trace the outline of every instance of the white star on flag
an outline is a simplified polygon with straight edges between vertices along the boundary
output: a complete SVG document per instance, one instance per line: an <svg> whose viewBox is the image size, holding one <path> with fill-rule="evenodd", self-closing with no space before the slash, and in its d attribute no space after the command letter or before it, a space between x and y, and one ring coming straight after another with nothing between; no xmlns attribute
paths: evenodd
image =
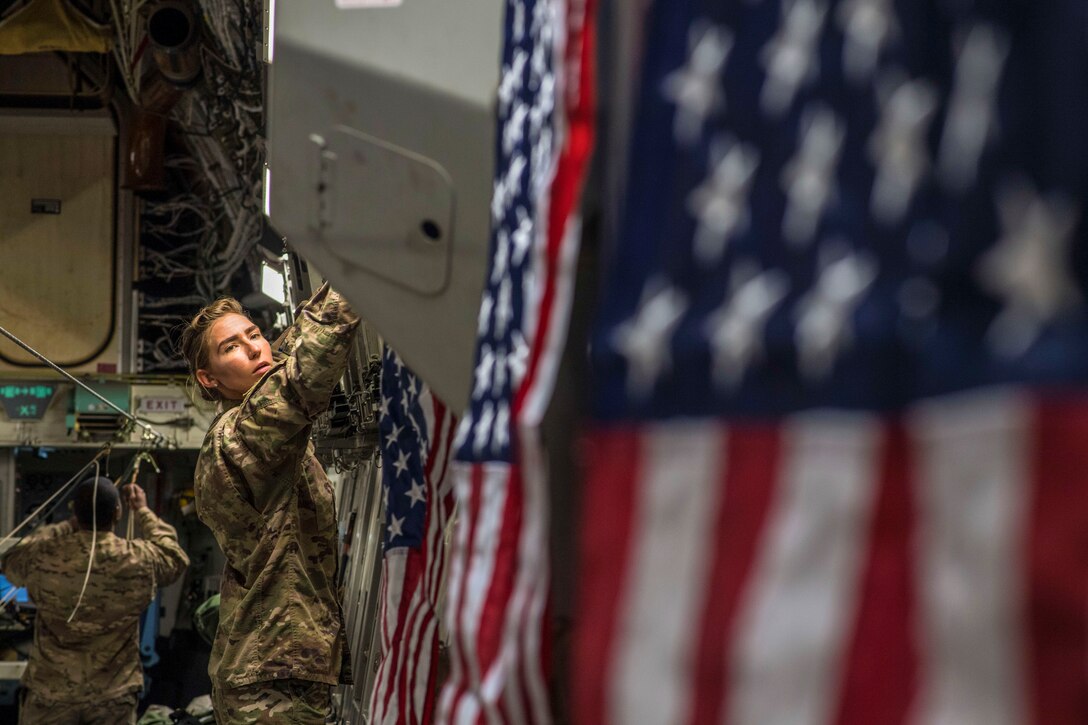
<svg viewBox="0 0 1088 725"><path fill-rule="evenodd" d="M515 0L513 10L512 35L512 39L514 43L519 43L524 39L525 31L525 6L523 0Z"/></svg>
<svg viewBox="0 0 1088 725"><path fill-rule="evenodd" d="M489 330L491 322L491 317L494 301L489 291L485 291L481 299L481 304L478 319L478 327L477 334L482 336Z"/></svg>
<svg viewBox="0 0 1088 725"><path fill-rule="evenodd" d="M988 334L991 345L1000 353L1010 357L1022 354L1034 342L1044 325L1080 302L1081 296L1067 264L1072 235L1078 218L1077 208L1069 199L1058 197L1043 197L1026 181L1018 180L1006 183L998 198L998 210L1004 234L980 259L976 273L982 286L1005 300L1004 308L992 324Z"/></svg>
<svg viewBox="0 0 1088 725"><path fill-rule="evenodd" d="M877 263L869 254L848 252L840 256L834 251L825 255L816 284L798 303L799 312L796 333L800 367L803 374L810 379L821 378L830 373L839 351L852 341L851 318L864 293L877 277Z"/></svg>
<svg viewBox="0 0 1088 725"><path fill-rule="evenodd" d="M534 142L531 153L533 170L531 182L531 191L534 196L539 196L552 180L555 165L552 156L553 133L551 127L545 127L541 132L538 139Z"/></svg>
<svg viewBox="0 0 1088 725"><path fill-rule="evenodd" d="M388 448L397 445L399 437L404 427L394 423L390 431L386 437L386 444Z"/></svg>
<svg viewBox="0 0 1088 725"><path fill-rule="evenodd" d="M493 401L487 400L484 405L479 419L475 423L473 445L474 449L481 453L491 437L495 413Z"/></svg>
<svg viewBox="0 0 1088 725"><path fill-rule="evenodd" d="M838 7L836 16L844 37L843 64L846 77L856 84L866 82L870 79L877 65L882 49L891 41L899 37L900 29L891 0L844 0Z"/></svg>
<svg viewBox="0 0 1088 725"><path fill-rule="evenodd" d="M503 152L508 155L523 142L525 126L530 110L529 106L520 100L516 100L511 115L504 123L502 133Z"/></svg>
<svg viewBox="0 0 1088 725"><path fill-rule="evenodd" d="M500 108L503 112L508 108L522 87L525 68L528 58L528 53L522 49L515 49L510 66L504 66L498 92L498 96L500 103Z"/></svg>
<svg viewBox="0 0 1088 725"><path fill-rule="evenodd" d="M613 345L628 360L628 374L627 387L633 397L644 399L649 395L661 373L671 366L669 342L688 306L687 297L679 290L658 280L647 283L639 308L634 317L621 325L614 332Z"/></svg>
<svg viewBox="0 0 1088 725"><path fill-rule="evenodd" d="M509 444L509 426L510 410L508 405L505 400L499 403L493 430L494 432L491 443L493 451L499 451Z"/></svg>
<svg viewBox="0 0 1088 725"><path fill-rule="evenodd" d="M405 494L411 501L410 507L414 507L418 502L425 502L425 490L423 484L418 481L413 481L409 490Z"/></svg>
<svg viewBox="0 0 1088 725"><path fill-rule="evenodd" d="M388 527L388 531L391 539L392 538L403 536L402 528L405 518L403 517L398 517L394 515L390 517L390 523Z"/></svg>
<svg viewBox="0 0 1088 725"><path fill-rule="evenodd" d="M410 456L409 451L402 451L398 453L398 458L393 464L395 470L398 477L407 471L408 463Z"/></svg>
<svg viewBox="0 0 1088 725"><path fill-rule="evenodd" d="M528 161L523 153L515 152L506 174L495 182L491 205L492 221L497 224L504 219L520 187L521 177L525 172L528 166Z"/></svg>
<svg viewBox="0 0 1088 725"><path fill-rule="evenodd" d="M996 96L1005 60L1009 51L1010 41L1004 32L989 24L982 23L973 27L968 33L957 56L954 85L941 139L939 158L939 169L942 181L951 189L962 192L974 183L978 163L986 144L996 137Z"/></svg>
<svg viewBox="0 0 1088 725"><path fill-rule="evenodd" d="M827 10L826 2L814 0L786 0L782 6L783 21L778 31L762 50L761 59L767 71L760 97L760 108L768 115L778 117L787 111L800 87L815 80L818 76L819 62L817 51L819 37Z"/></svg>
<svg viewBox="0 0 1088 725"><path fill-rule="evenodd" d="M540 140L548 116L555 110L555 79L553 74L546 74L541 81L541 86L538 101L531 109L529 115L530 139L534 144ZM549 157L550 155L550 143L549 145Z"/></svg>
<svg viewBox="0 0 1088 725"><path fill-rule="evenodd" d="M926 139L929 124L937 108L937 93L930 82L922 80L885 79L877 86L880 106L880 120L869 141L868 148L869 156L877 168L871 198L871 209L874 217L887 226L899 221L906 212L916 189L930 165Z"/></svg>
<svg viewBox="0 0 1088 725"><path fill-rule="evenodd" d="M507 357L506 362L514 386L518 387L526 375L529 355L529 349L524 337L520 332L516 331L511 336L512 347L510 352Z"/></svg>
<svg viewBox="0 0 1088 725"><path fill-rule="evenodd" d="M797 153L782 169L781 183L788 200L783 220L783 236L790 242L796 244L809 242L815 233L826 206L836 198L835 174L846 132L845 126L830 108L822 104L816 104L803 115L801 123L802 141Z"/></svg>
<svg viewBox="0 0 1088 725"><path fill-rule="evenodd" d="M720 387L732 387L739 383L751 363L762 355L763 348L762 337L763 329L770 315L785 297L789 287L788 277L782 271L770 270L757 274L754 265L738 265L731 290L717 311L710 316L705 327L711 345L715 378Z"/></svg>
<svg viewBox="0 0 1088 725"><path fill-rule="evenodd" d="M531 246L533 238L533 220L523 207L519 206L516 211L518 219L518 227L513 232L511 236L514 251L512 256L514 265L522 266L525 257Z"/></svg>
<svg viewBox="0 0 1088 725"><path fill-rule="evenodd" d="M696 23L689 33L689 57L686 65L672 72L663 80L662 93L677 106L674 124L674 134L677 142L683 145L691 145L701 137L703 124L710 114L724 109L725 103L724 94L720 85L720 75L733 45L733 35L729 30L707 23Z"/></svg>
<svg viewBox="0 0 1088 725"><path fill-rule="evenodd" d="M492 379L493 369L495 362L495 356L489 344L483 343L481 347L480 358L474 373L475 382L472 397L478 399L488 393L492 386Z"/></svg>
<svg viewBox="0 0 1088 725"><path fill-rule="evenodd" d="M749 222L748 194L759 160L759 154L752 146L724 138L715 141L711 156L713 167L711 175L698 187L692 190L687 199L687 209L698 221L694 244L695 256L705 265L714 264L720 259L730 238L745 231Z"/></svg>

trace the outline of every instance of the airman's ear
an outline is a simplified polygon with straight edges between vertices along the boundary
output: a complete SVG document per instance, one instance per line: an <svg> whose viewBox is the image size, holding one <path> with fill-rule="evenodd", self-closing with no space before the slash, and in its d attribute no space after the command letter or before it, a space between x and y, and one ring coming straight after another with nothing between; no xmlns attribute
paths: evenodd
<svg viewBox="0 0 1088 725"><path fill-rule="evenodd" d="M203 387L207 389L214 389L218 386L218 382L206 369L198 369L195 373L196 381Z"/></svg>

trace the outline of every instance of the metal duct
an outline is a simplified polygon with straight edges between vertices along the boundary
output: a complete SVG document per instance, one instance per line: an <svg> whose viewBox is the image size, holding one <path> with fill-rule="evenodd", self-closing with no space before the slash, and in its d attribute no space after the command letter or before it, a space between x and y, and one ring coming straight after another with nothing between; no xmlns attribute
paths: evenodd
<svg viewBox="0 0 1088 725"><path fill-rule="evenodd" d="M190 4L178 1L164 0L151 9L148 16L147 30L154 61L165 78L177 86L188 86L194 83L201 71L198 21Z"/></svg>

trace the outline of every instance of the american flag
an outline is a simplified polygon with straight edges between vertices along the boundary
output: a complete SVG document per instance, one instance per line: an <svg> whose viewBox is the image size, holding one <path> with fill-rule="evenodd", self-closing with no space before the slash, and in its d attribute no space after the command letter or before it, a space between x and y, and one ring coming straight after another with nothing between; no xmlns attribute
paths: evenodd
<svg viewBox="0 0 1088 725"><path fill-rule="evenodd" d="M476 361L471 404L459 427L454 477L459 508L448 587L447 614L451 640L451 676L439 699L439 721L458 723L495 722L550 723L546 686L545 611L549 585L547 488L538 425L551 393L565 334L580 230L576 208L593 136L591 0L506 0L502 67L497 104L496 170L492 208L491 257L480 308Z"/></svg>
<svg viewBox="0 0 1088 725"><path fill-rule="evenodd" d="M390 347L383 350L379 428L382 476L386 505L379 620L381 645L381 658L371 699L369 722L378 725L396 725L433 722L439 637L439 597L444 578L447 558L444 534L454 506L452 484L447 476L456 421L442 402L406 366Z"/></svg>
<svg viewBox="0 0 1088 725"><path fill-rule="evenodd" d="M656 0L644 17L639 89L620 223L604 261L607 276L592 342L594 419L588 439L579 616L572 678L578 723L667 724L1088 723L1088 317L1086 313L1088 160L1088 3L1077 0L1026 3L995 0Z"/></svg>

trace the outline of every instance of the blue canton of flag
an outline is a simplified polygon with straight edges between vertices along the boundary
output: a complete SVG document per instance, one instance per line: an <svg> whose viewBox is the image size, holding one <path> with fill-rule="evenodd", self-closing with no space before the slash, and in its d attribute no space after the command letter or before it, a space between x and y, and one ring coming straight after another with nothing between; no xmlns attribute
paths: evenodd
<svg viewBox="0 0 1088 725"><path fill-rule="evenodd" d="M546 208L537 208L554 174L556 83L552 46L555 27L556 3L544 0L526 1L509 2L501 78L498 93L498 131L496 141L496 170L491 209L490 265L479 310L476 361L470 406L458 432L456 459L466 461L511 460L514 398L526 375L531 345L531 324L540 301L533 256Z"/></svg>
<svg viewBox="0 0 1088 725"><path fill-rule="evenodd" d="M601 371L597 413L607 419L637 413L661 419L680 414L779 414L821 406L889 410L923 397L979 386L1020 381L1049 383L1088 379L1088 319L1083 306L1088 269L1084 216L1087 108L1081 90L1088 79L1084 64L1065 61L1051 48L1084 45L1057 17L1084 31L1084 3L1058 2L1035 36L1019 29L1014 3L923 3L907 14L889 0L767 0L760 2L691 2L683 13L656 2L646 26L654 29L655 45L645 61L622 233L623 253L614 257L594 350Z"/></svg>
<svg viewBox="0 0 1088 725"><path fill-rule="evenodd" d="M386 498L386 526L384 538L386 550L399 547L419 547L423 540L427 508L425 472L430 441L425 415L420 402L421 381L407 368L391 348L386 347L383 356L379 426L383 484Z"/></svg>

